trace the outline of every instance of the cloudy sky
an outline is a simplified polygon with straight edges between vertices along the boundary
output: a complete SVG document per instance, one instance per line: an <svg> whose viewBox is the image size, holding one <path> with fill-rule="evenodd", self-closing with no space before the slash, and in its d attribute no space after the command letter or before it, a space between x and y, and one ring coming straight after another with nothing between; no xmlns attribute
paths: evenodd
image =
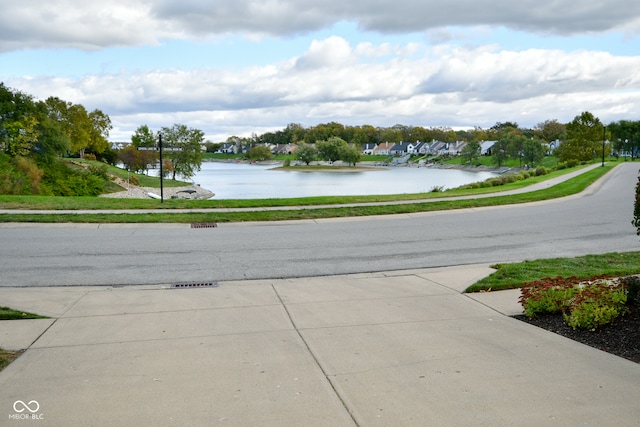
<svg viewBox="0 0 640 427"><path fill-rule="evenodd" d="M127 141L138 126L145 123L154 130L180 122L203 130L210 141L223 141L231 135L245 136L281 129L291 122L309 126L330 121L351 125L391 126L397 123L416 126L489 127L497 122L514 121L527 128L552 118L566 123L587 109L606 123L623 119L640 120L640 2L625 0L320 0L113 0L102 2L79 0L0 0L0 82L41 99L52 96L106 112L112 119L111 141Z"/></svg>

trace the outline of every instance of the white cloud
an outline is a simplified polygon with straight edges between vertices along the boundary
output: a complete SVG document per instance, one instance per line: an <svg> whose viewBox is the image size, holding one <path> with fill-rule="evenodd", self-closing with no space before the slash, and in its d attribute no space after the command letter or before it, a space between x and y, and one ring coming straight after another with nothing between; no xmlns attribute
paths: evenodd
<svg viewBox="0 0 640 427"><path fill-rule="evenodd" d="M110 115L115 126L110 139L128 139L138 125L146 124L156 129L178 122L202 129L213 140L225 139L230 135L248 135L281 128L293 122L309 126L331 120L353 125L368 124L388 126L398 123L427 126L490 126L497 121L516 121L524 126L532 126L549 118L567 122L584 110L589 110L606 122L623 119L640 111L640 57L617 56L604 52L531 49L517 52L483 47L430 46L413 43L399 45L363 43L354 46L338 36L312 42L305 53L282 62L236 69L213 68L188 70L165 69L84 76L78 79L49 77L9 79L6 84L41 98L53 96L84 105L89 109L98 108Z"/></svg>
<svg viewBox="0 0 640 427"><path fill-rule="evenodd" d="M170 0L111 0L107 2L90 2L83 0L20 0L0 0L0 51L29 48L58 47L71 47L90 50L113 46L152 44L168 39L192 39L232 33L249 37L272 36L279 37L312 32L345 21L357 23L360 28L383 33L397 33L420 32L452 26L497 26L544 34L565 34L592 33L620 30L635 34L640 33L640 3L626 0L584 0L577 2L573 0L540 1L536 0L492 0L480 2L476 0L427 0L419 2L412 0L397 0L393 2L382 2L375 0L326 0L322 2L307 0L271 0L258 2L254 0L184 0L177 2ZM431 34L441 40L449 36L441 32Z"/></svg>

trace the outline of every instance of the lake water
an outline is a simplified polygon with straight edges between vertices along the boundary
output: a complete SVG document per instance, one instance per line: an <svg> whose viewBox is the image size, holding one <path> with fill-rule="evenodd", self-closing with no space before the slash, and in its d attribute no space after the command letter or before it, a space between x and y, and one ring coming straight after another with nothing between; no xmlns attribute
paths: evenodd
<svg viewBox="0 0 640 427"><path fill-rule="evenodd" d="M340 172L310 172L274 170L278 165L254 165L239 163L213 162L202 162L201 171L192 179L195 183L215 193L215 199L239 199L282 198L322 196L367 195L396 194L430 192L434 187L453 188L469 183L484 180L497 175L492 172L475 172L399 166L372 171Z"/></svg>

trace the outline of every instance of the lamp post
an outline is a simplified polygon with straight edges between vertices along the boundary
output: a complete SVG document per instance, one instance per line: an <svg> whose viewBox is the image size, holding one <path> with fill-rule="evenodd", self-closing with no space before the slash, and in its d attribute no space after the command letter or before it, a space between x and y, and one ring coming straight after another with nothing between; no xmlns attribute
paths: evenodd
<svg viewBox="0 0 640 427"><path fill-rule="evenodd" d="M163 155L162 138L162 134L158 134L159 138L158 145L159 152L160 172L160 181L161 199L161 203L163 203Z"/></svg>
<svg viewBox="0 0 640 427"><path fill-rule="evenodd" d="M600 166L604 167L605 157L605 148L606 130L606 126L603 126L603 133L602 152L602 165Z"/></svg>

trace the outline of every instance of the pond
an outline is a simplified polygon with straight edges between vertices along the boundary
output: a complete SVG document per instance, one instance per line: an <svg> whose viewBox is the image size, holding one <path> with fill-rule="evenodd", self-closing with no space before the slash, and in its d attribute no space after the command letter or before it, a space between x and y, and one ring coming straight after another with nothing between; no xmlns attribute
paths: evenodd
<svg viewBox="0 0 640 427"><path fill-rule="evenodd" d="M318 171L308 172L273 169L280 165L263 165L228 162L203 162L201 170L193 179L195 183L215 193L215 199L240 199L283 198L323 196L373 195L396 194L430 192L434 187L453 188L472 182L483 181L498 174L492 172L477 172L400 166L350 172L322 172Z"/></svg>

